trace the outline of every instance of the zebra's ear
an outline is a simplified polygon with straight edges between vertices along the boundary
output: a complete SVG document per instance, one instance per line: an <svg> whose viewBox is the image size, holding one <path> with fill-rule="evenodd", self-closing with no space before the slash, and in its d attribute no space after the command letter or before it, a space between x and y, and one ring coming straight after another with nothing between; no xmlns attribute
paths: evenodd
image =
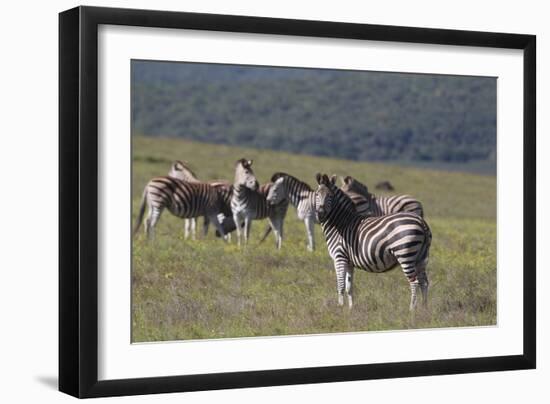
<svg viewBox="0 0 550 404"><path fill-rule="evenodd" d="M350 176L346 176L343 180L345 184L347 184L351 183L352 179L352 177Z"/></svg>
<svg viewBox="0 0 550 404"><path fill-rule="evenodd" d="M336 179L337 177L334 173L330 178L330 183L333 185L337 184L336 183Z"/></svg>
<svg viewBox="0 0 550 404"><path fill-rule="evenodd" d="M183 163L180 161L175 161L173 165L173 168L177 171L182 171L183 169Z"/></svg>
<svg viewBox="0 0 550 404"><path fill-rule="evenodd" d="M254 160L248 160L247 163L248 167L250 167L252 165L253 161Z"/></svg>
<svg viewBox="0 0 550 404"><path fill-rule="evenodd" d="M316 176L316 180L319 185L321 184L322 180L322 175L319 173L317 173Z"/></svg>

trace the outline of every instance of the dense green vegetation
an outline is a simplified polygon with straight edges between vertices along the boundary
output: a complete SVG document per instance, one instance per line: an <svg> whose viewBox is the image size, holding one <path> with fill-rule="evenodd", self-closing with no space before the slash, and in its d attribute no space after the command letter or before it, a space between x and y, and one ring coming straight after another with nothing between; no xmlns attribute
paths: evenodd
<svg viewBox="0 0 550 404"><path fill-rule="evenodd" d="M266 182L274 172L284 170L313 185L316 171L354 176L369 185L386 178L396 186L396 192L412 194L422 200L433 237L428 273L431 284L429 310L419 310L413 323L408 310L409 296L408 283L399 268L382 274L356 273L353 311L337 306L335 276L320 227L316 226L317 249L313 254L306 251L306 237L303 223L297 219L294 208L290 208L285 223L285 235L282 251L276 251L272 237L259 246L258 241L267 221L254 221L252 228L251 245L239 250L234 242L226 244L214 237L212 228L206 238L199 237L196 241L183 239L183 220L164 212L157 227L157 238L149 244L141 233L133 241L132 298L132 338L134 342L148 341L338 332L491 325L496 323L496 181L494 177L413 169L383 164L324 158L163 138L133 137L132 215L135 220L143 187L151 177L166 174L173 159L185 159L202 179L232 179L235 160L242 157L255 159L254 168L260 182Z"/></svg>
<svg viewBox="0 0 550 404"><path fill-rule="evenodd" d="M181 137L205 142L261 148L362 161L379 160L458 163L483 162L483 171L494 173L496 144L496 78L306 69L253 67L181 63L132 61L132 119L134 132L157 136Z"/></svg>

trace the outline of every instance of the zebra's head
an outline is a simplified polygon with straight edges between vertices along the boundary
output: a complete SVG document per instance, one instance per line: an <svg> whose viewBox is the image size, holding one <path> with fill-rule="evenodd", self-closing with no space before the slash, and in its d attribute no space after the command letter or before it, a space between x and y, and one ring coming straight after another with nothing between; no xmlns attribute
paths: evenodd
<svg viewBox="0 0 550 404"><path fill-rule="evenodd" d="M316 173L316 179L318 184L318 188L315 192L315 209L316 219L322 224L328 217L334 205L335 185L336 176L333 176L330 178L325 174Z"/></svg>
<svg viewBox="0 0 550 404"><path fill-rule="evenodd" d="M259 186L258 182L251 167L253 161L251 160L241 159L236 162L235 177L235 181L234 183L236 187L240 186L244 186L252 190L257 190Z"/></svg>
<svg viewBox="0 0 550 404"><path fill-rule="evenodd" d="M355 193L359 194L367 198L371 197L367 186L354 178L350 176L347 176L342 179L343 184L341 188L344 192L349 193L347 192Z"/></svg>
<svg viewBox="0 0 550 404"><path fill-rule="evenodd" d="M370 196L368 189L368 187L351 176L347 176L342 179L342 183L341 189L345 192L352 192L360 194L366 197Z"/></svg>
<svg viewBox="0 0 550 404"><path fill-rule="evenodd" d="M179 179L185 181L196 180L196 177L194 173L187 164L181 161L177 160L172 165L168 175L173 178Z"/></svg>
<svg viewBox="0 0 550 404"><path fill-rule="evenodd" d="M284 185L284 180L285 178L283 174L277 173L271 178L272 184L266 198L267 202L272 205L276 205L286 199L286 193Z"/></svg>

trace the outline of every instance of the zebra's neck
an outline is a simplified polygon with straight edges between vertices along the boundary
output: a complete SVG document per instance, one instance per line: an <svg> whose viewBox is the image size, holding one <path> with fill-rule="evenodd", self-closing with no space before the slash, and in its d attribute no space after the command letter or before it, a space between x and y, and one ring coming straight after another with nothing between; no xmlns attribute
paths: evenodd
<svg viewBox="0 0 550 404"><path fill-rule="evenodd" d="M326 220L321 225L325 233L325 234L332 229L342 230L353 224L358 220L363 218L357 214L355 207L351 199L342 191L337 186L331 186L331 190L334 194L334 206L329 213Z"/></svg>
<svg viewBox="0 0 550 404"><path fill-rule="evenodd" d="M242 199L246 194L248 190L249 192L249 188L245 187L247 186L243 184L234 184L233 189L233 196L232 194L233 199Z"/></svg>
<svg viewBox="0 0 550 404"><path fill-rule="evenodd" d="M284 182L285 180L285 188L287 197L291 203L294 207L298 207L300 202L305 199L310 199L314 193L308 185L291 176L286 176Z"/></svg>

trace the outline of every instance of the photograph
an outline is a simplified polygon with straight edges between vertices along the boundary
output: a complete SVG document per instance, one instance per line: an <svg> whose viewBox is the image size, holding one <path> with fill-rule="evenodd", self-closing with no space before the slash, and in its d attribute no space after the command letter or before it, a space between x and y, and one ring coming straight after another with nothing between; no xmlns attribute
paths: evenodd
<svg viewBox="0 0 550 404"><path fill-rule="evenodd" d="M372 332L497 326L497 77L227 64L132 59L131 64L131 195L132 245L131 292L131 343L253 337L272 337L359 332Z"/></svg>

